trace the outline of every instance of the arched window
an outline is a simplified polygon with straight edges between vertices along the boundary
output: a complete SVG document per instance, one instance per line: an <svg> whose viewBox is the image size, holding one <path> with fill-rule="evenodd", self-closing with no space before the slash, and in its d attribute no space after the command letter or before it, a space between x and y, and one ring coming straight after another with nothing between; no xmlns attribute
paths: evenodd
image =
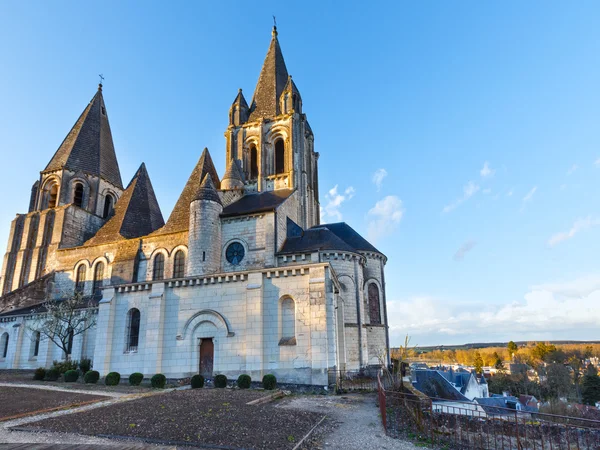
<svg viewBox="0 0 600 450"><path fill-rule="evenodd" d="M81 207L82 207L83 203L84 192L84 188L82 183L76 183L75 185L73 197L73 202L76 206Z"/></svg>
<svg viewBox="0 0 600 450"><path fill-rule="evenodd" d="M40 334L41 333L37 331L33 333L32 340L33 347L32 356L36 358L39 354L39 348L41 336Z"/></svg>
<svg viewBox="0 0 600 450"><path fill-rule="evenodd" d="M139 341L140 319L140 311L135 308L131 308L128 313L127 341L126 350L128 352L137 352L138 348Z"/></svg>
<svg viewBox="0 0 600 450"><path fill-rule="evenodd" d="M292 298L286 297L281 302L281 337L279 345L296 345L295 328L295 303Z"/></svg>
<svg viewBox="0 0 600 450"><path fill-rule="evenodd" d="M371 283L368 287L368 298L369 314L370 324L381 324L380 304L379 289L375 283Z"/></svg>
<svg viewBox="0 0 600 450"><path fill-rule="evenodd" d="M95 267L94 272L93 287L92 291L94 296L101 296L101 289L103 284L104 274L104 262L98 262Z"/></svg>
<svg viewBox="0 0 600 450"><path fill-rule="evenodd" d="M173 278L183 278L185 275L185 254L183 250L179 250L175 253L174 260Z"/></svg>
<svg viewBox="0 0 600 450"><path fill-rule="evenodd" d="M110 195L106 195L104 205L103 218L107 218L112 214L113 210L113 197Z"/></svg>
<svg viewBox="0 0 600 450"><path fill-rule="evenodd" d="M160 280L164 279L164 263L165 259L163 253L159 253L155 256L154 260L153 271L153 280Z"/></svg>
<svg viewBox="0 0 600 450"><path fill-rule="evenodd" d="M2 358L7 358L9 339L9 334L6 332L4 332L1 337L0 340L0 347L2 350Z"/></svg>
<svg viewBox="0 0 600 450"><path fill-rule="evenodd" d="M257 149L255 145L252 145L250 149L250 179L253 180L258 178L258 153Z"/></svg>
<svg viewBox="0 0 600 450"><path fill-rule="evenodd" d="M275 143L275 174L281 174L285 172L285 147L283 139L278 139Z"/></svg>
<svg viewBox="0 0 600 450"><path fill-rule="evenodd" d="M78 293L83 294L85 285L86 272L86 268L84 264L82 264L77 268L76 277L75 288L75 292Z"/></svg>
<svg viewBox="0 0 600 450"><path fill-rule="evenodd" d="M58 192L58 184L53 182L48 190L47 207L50 208L54 208L57 206Z"/></svg>

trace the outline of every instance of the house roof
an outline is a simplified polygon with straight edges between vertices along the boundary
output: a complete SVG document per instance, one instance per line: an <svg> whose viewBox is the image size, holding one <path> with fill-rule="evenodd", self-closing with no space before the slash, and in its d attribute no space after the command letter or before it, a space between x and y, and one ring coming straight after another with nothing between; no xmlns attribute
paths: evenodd
<svg viewBox="0 0 600 450"><path fill-rule="evenodd" d="M122 190L122 182L113 142L112 135L102 93L102 85L99 85L98 90L59 147L43 172L49 172L65 168L74 171L80 171L100 177Z"/></svg>
<svg viewBox="0 0 600 450"><path fill-rule="evenodd" d="M287 83L288 79L288 73L278 40L276 27L273 27L272 38L254 93L250 108L251 112L248 120L252 121L267 117L272 117L280 114L279 98Z"/></svg>
<svg viewBox="0 0 600 450"><path fill-rule="evenodd" d="M86 242L86 244L98 244L139 237L147 235L158 229L164 225L164 220L144 163L142 163L118 202L116 203L114 215L100 229L95 236Z"/></svg>
<svg viewBox="0 0 600 450"><path fill-rule="evenodd" d="M279 253L284 254L315 251L328 250L356 252L356 250L338 237L326 227L314 227L304 231L298 236L288 237Z"/></svg>
<svg viewBox="0 0 600 450"><path fill-rule="evenodd" d="M378 250L357 232L345 222L340 222L338 223L332 223L319 225L319 227L326 227L355 250L371 252L382 253Z"/></svg>
<svg viewBox="0 0 600 450"><path fill-rule="evenodd" d="M439 371L426 369L426 370L417 369L412 371L413 375L413 383L414 387L425 394L430 397L448 400L469 402L470 400L466 397L445 378Z"/></svg>
<svg viewBox="0 0 600 450"><path fill-rule="evenodd" d="M290 197L294 191L293 189L279 189L281 190L270 191L245 195L235 202L225 207L220 217L226 217L250 214L261 212L273 211Z"/></svg>

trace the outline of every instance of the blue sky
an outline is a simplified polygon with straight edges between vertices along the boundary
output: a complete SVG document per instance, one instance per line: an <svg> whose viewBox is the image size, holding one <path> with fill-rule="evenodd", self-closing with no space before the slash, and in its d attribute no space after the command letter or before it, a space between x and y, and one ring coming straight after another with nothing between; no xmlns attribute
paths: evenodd
<svg viewBox="0 0 600 450"><path fill-rule="evenodd" d="M386 274L392 345L398 345L407 332L420 345L527 339L597 339L600 322L600 177L600 53L599 6L597 2L303 2L301 6L276 2L101 2L84 6L79 2L6 2L0 3L0 139L3 201L0 213L0 244L4 249L13 214L26 211L31 186L95 91L99 73L105 74L104 94L122 174L126 184L141 162L145 161L165 217L169 214L203 147L209 147L220 174L224 172L224 139L228 110L240 86L250 100L269 42L273 13L277 16L280 41L287 66L300 90L319 153L321 198L325 221L345 220L370 239L389 257Z"/></svg>

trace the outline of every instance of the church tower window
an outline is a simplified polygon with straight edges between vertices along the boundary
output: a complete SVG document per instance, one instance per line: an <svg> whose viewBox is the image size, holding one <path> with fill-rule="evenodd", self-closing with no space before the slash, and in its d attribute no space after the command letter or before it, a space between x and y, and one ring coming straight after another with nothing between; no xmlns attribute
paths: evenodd
<svg viewBox="0 0 600 450"><path fill-rule="evenodd" d="M73 202L76 206L81 207L82 207L83 203L84 192L84 188L82 183L76 183L75 185L73 198Z"/></svg>
<svg viewBox="0 0 600 450"><path fill-rule="evenodd" d="M139 343L140 317L140 311L135 308L131 308L128 313L128 318L127 341L126 352L137 352Z"/></svg>
<svg viewBox="0 0 600 450"><path fill-rule="evenodd" d="M104 262L98 262L95 267L94 273L93 288L93 295L99 297L101 294L101 289L103 284L104 274Z"/></svg>
<svg viewBox="0 0 600 450"><path fill-rule="evenodd" d="M153 280L157 281L158 280L163 280L164 278L164 256L162 253L158 253L155 257L154 259L153 272Z"/></svg>
<svg viewBox="0 0 600 450"><path fill-rule="evenodd" d="M57 183L53 183L48 191L48 196L47 207L50 208L55 208L57 205L58 189L58 185Z"/></svg>
<svg viewBox="0 0 600 450"><path fill-rule="evenodd" d="M275 174L281 174L285 172L285 145L283 139L278 139L275 143Z"/></svg>
<svg viewBox="0 0 600 450"><path fill-rule="evenodd" d="M381 324L380 303L379 289L375 283L371 283L368 287L368 298L369 314L370 324Z"/></svg>
<svg viewBox="0 0 600 450"><path fill-rule="evenodd" d="M185 275L185 254L183 250L179 250L175 253L174 260L173 278L183 278Z"/></svg>
<svg viewBox="0 0 600 450"><path fill-rule="evenodd" d="M2 350L2 358L7 358L9 339L9 334L6 332L4 332L1 337L1 345L0 343Z"/></svg>
<svg viewBox="0 0 600 450"><path fill-rule="evenodd" d="M295 328L295 303L293 299L288 296L281 301L281 337L279 345L296 345Z"/></svg>
<svg viewBox="0 0 600 450"><path fill-rule="evenodd" d="M253 180L258 178L258 153L257 149L255 145L252 145L250 149L250 179Z"/></svg>
<svg viewBox="0 0 600 450"><path fill-rule="evenodd" d="M39 349L40 341L41 337L40 332L34 332L33 337L33 349L32 356L36 358L39 354Z"/></svg>
<svg viewBox="0 0 600 450"><path fill-rule="evenodd" d="M113 198L111 195L107 195L105 198L103 214L103 218L107 218L112 214L113 210Z"/></svg>
<svg viewBox="0 0 600 450"><path fill-rule="evenodd" d="M86 272L86 268L84 264L81 264L78 268L76 274L75 292L83 295L85 284Z"/></svg>

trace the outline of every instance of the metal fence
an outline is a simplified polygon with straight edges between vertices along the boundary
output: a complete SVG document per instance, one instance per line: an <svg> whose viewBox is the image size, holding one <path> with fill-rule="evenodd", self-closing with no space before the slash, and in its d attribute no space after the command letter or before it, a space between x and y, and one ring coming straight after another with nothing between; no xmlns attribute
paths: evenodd
<svg viewBox="0 0 600 450"><path fill-rule="evenodd" d="M335 384L337 392L364 391L377 391L378 387L378 375L381 369L377 368L365 368L360 370L350 371L329 370L328 374L330 386Z"/></svg>
<svg viewBox="0 0 600 450"><path fill-rule="evenodd" d="M388 435L395 437L403 437L418 441L424 446L435 448L497 450L525 450L600 449L600 421L539 413L519 411L511 409L495 407L488 409L473 403L447 401L422 397L406 392L388 391L378 378L378 395L382 421Z"/></svg>

